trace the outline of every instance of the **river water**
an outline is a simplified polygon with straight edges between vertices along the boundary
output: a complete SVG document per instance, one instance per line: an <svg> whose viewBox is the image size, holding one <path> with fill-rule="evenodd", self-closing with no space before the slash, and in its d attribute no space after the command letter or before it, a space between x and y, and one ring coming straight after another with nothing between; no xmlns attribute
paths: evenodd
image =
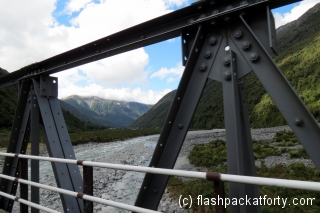
<svg viewBox="0 0 320 213"><path fill-rule="evenodd" d="M74 146L74 149L77 159L82 160L132 165L141 166L148 166L150 160L159 137L159 135L153 135L129 139L124 141L120 141L105 143L95 143L91 142ZM142 183L145 174L143 173L107 169L103 168L94 168L94 196L128 204L133 205ZM58 193L40 189L40 204L47 207L63 212L63 210ZM50 162L40 161L40 183L46 184L52 186L56 186L55 180ZM98 204L94 204L94 212L102 213L109 212L129 212L124 210L119 209L108 206ZM214 131L210 130L208 131L203 131L189 132L188 136L198 137L195 135L200 135L215 132L220 132L221 130ZM15 203L13 212L19 212L19 204ZM211 140L211 137L205 137L203 142L207 142ZM81 172L82 175L82 167L79 167Z"/></svg>

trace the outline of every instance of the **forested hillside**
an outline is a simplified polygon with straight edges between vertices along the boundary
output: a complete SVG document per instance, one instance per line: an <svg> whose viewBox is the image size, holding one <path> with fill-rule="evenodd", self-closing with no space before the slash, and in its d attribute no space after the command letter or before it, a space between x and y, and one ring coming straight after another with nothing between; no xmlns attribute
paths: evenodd
<svg viewBox="0 0 320 213"><path fill-rule="evenodd" d="M278 37L277 37L279 53L275 60L279 67L315 117L316 119L320 120L320 4L317 4L298 19L282 27L277 30ZM268 127L282 125L286 124L284 120L271 99L257 79L254 73L250 73L249 75L241 79L244 83L248 102L249 114L252 127ZM205 129L220 128L224 127L222 89L221 83L209 80L202 96L191 124L191 128L200 129ZM166 116L157 116L167 114L167 112L154 112L154 107L142 117L130 125L135 128L154 127L162 128ZM159 101L155 106L165 110L169 109L171 102L166 97L174 97L175 90Z"/></svg>

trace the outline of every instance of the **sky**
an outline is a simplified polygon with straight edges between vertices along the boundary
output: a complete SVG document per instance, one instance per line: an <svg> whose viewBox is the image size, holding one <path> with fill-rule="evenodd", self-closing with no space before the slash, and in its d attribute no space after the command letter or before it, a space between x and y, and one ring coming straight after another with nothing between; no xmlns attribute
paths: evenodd
<svg viewBox="0 0 320 213"><path fill-rule="evenodd" d="M143 22L189 5L196 0L44 0L0 0L0 67L11 72L17 70L22 67L48 58ZM119 55L81 66L51 75L59 78L59 98L65 98L71 95L94 96L112 100L133 101L148 104L154 104L169 92L177 88L184 69L181 60L181 49L180 38L178 37ZM320 0L306 0L273 10L276 23L276 28L296 19L313 6Z"/></svg>

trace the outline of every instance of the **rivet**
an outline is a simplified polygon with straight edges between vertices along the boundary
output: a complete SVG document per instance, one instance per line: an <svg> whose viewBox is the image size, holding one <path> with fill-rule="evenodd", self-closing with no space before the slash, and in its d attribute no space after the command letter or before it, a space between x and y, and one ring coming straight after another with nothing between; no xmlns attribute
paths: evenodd
<svg viewBox="0 0 320 213"><path fill-rule="evenodd" d="M218 23L214 20L213 20L209 23L213 26L217 24Z"/></svg>
<svg viewBox="0 0 320 213"><path fill-rule="evenodd" d="M226 10L229 10L233 8L233 6L232 5L228 5L226 8Z"/></svg>
<svg viewBox="0 0 320 213"><path fill-rule="evenodd" d="M142 34L141 39L144 39L146 37L143 35Z"/></svg>
<svg viewBox="0 0 320 213"><path fill-rule="evenodd" d="M240 6L247 5L248 4L247 1L241 1L240 4Z"/></svg>
<svg viewBox="0 0 320 213"><path fill-rule="evenodd" d="M204 55L205 58L209 59L211 56L212 55L211 51L208 50Z"/></svg>
<svg viewBox="0 0 320 213"><path fill-rule="evenodd" d="M194 20L193 17L192 19L191 17L188 21L189 25L190 24L195 21Z"/></svg>
<svg viewBox="0 0 320 213"><path fill-rule="evenodd" d="M228 16L227 15L224 19L225 22L230 22L231 20L232 19Z"/></svg>
<svg viewBox="0 0 320 213"><path fill-rule="evenodd" d="M200 19L207 17L206 16L206 14L201 14L199 18Z"/></svg>
<svg viewBox="0 0 320 213"><path fill-rule="evenodd" d="M177 98L178 102L181 98L179 97Z"/></svg>
<svg viewBox="0 0 320 213"><path fill-rule="evenodd" d="M153 193L156 194L158 193L158 189L154 189Z"/></svg>
<svg viewBox="0 0 320 213"><path fill-rule="evenodd" d="M236 32L235 30L234 36L236 39L240 39L242 36L242 31L241 30L237 30Z"/></svg>
<svg viewBox="0 0 320 213"><path fill-rule="evenodd" d="M179 129L183 129L183 124L180 124L178 125Z"/></svg>
<svg viewBox="0 0 320 213"><path fill-rule="evenodd" d="M202 63L199 68L200 71L205 71L207 67L205 63Z"/></svg>
<svg viewBox="0 0 320 213"><path fill-rule="evenodd" d="M256 62L259 58L259 55L256 53L251 53L250 56L250 58L252 62Z"/></svg>
<svg viewBox="0 0 320 213"><path fill-rule="evenodd" d="M224 66L229 66L230 64L230 56L226 56L223 61L224 61Z"/></svg>
<svg viewBox="0 0 320 213"><path fill-rule="evenodd" d="M211 13L214 15L219 13L219 11L220 10L216 9Z"/></svg>
<svg viewBox="0 0 320 213"><path fill-rule="evenodd" d="M249 41L246 41L242 42L242 49L245 50L249 50L251 46L251 43Z"/></svg>
<svg viewBox="0 0 320 213"><path fill-rule="evenodd" d="M202 10L203 9L202 5L200 5L196 8L199 10Z"/></svg>
<svg viewBox="0 0 320 213"><path fill-rule="evenodd" d="M295 125L297 126L301 126L303 124L303 120L299 118L296 118L295 121Z"/></svg>
<svg viewBox="0 0 320 213"><path fill-rule="evenodd" d="M217 40L214 36L213 36L209 38L209 41L210 45L215 45Z"/></svg>
<svg viewBox="0 0 320 213"><path fill-rule="evenodd" d="M231 79L231 75L230 71L226 71L224 74L224 78L226 81L230 81Z"/></svg>

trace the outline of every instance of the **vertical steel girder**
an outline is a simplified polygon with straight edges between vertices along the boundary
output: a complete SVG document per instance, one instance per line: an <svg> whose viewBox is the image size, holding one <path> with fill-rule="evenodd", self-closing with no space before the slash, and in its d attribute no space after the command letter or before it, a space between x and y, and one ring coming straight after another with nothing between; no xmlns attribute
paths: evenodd
<svg viewBox="0 0 320 213"><path fill-rule="evenodd" d="M39 145L40 141L39 134L39 124L40 120L39 113L39 108L36 95L34 90L32 90L31 99L31 110L30 125L30 129L31 151L31 155L38 156L39 156ZM40 169L38 160L31 160L31 181L34 182L39 183L40 173L39 169ZM38 187L31 186L31 202L38 204L39 204L40 199L39 194L40 192ZM39 210L35 208L31 208L31 212L34 213L39 213Z"/></svg>
<svg viewBox="0 0 320 213"><path fill-rule="evenodd" d="M249 176L256 176L256 172L253 153L253 149L250 129L249 118L244 94L238 83L237 62L236 54L232 50L228 50L225 55L221 57L222 77L224 108L224 113L226 133L227 161L228 174L233 174ZM257 185L242 184L234 183L229 183L229 195L230 199L235 198L245 198L246 196L250 198L255 198L259 197L258 189ZM232 205L229 210L232 212L261 212L260 206L248 205L236 206Z"/></svg>
<svg viewBox="0 0 320 213"><path fill-rule="evenodd" d="M40 76L40 84L38 79L31 79L23 81L21 85L17 110L8 148L8 153L25 153L30 134L31 136L31 151L33 155L39 155L39 120L41 119L43 124L49 156L53 157L69 159L75 159L75 155L59 103L57 96L57 78L45 76ZM69 190L78 192L82 192L82 180L80 171L77 165L70 165L62 163L52 163L53 169L58 187ZM65 212L71 212L78 213L83 211L83 200L66 195L60 194L61 200ZM5 165L2 173L11 176L19 176L18 165L19 159L6 157L5 160ZM0 186L1 191L14 195L16 194L17 184L5 179L1 179ZM31 161L31 181L39 182L39 161ZM0 208L12 212L13 201L0 197ZM39 203L39 189L31 186L31 201ZM40 212L36 209L32 209L32 212ZM23 172L25 168L21 168Z"/></svg>
<svg viewBox="0 0 320 213"><path fill-rule="evenodd" d="M242 50L241 52L246 62L252 69L272 99L285 119L288 124L301 142L304 148L318 169L320 170L320 159L319 155L320 145L320 129L317 122L291 86L285 77L270 57L264 47L260 44L259 40L252 31L243 17L240 17L242 22L237 25L230 26L230 33L236 30L241 30L244 36L240 39L234 39L232 38L237 48ZM250 41L251 44L250 49L243 50L242 46L244 41Z"/></svg>
<svg viewBox="0 0 320 213"><path fill-rule="evenodd" d="M150 165L151 167L164 168L173 168L188 130L190 123L205 85L207 81L208 75L221 43L221 39L212 41L212 37L221 37L221 35L213 33L208 33L199 27L187 64L177 91L157 145L154 152ZM146 174L135 205L151 209L156 209L159 203L168 180L168 176L150 174Z"/></svg>
<svg viewBox="0 0 320 213"><path fill-rule="evenodd" d="M44 88L56 88L55 85L49 85L52 84L57 84L57 78L45 76L40 76L40 83L36 79L32 79L38 103L43 124L48 152L50 157L71 159L75 159L75 155L63 116L59 101L57 97L53 96L49 98L46 93L43 93ZM54 163L53 161L52 166L58 187L61 188L73 191L82 191L82 180L80 171L77 165L73 165L61 163ZM83 206L82 200L66 195L60 194L63 207L65 212L73 212L75 213L82 212ZM52 91L48 92L51 96ZM42 89L40 93L40 88Z"/></svg>
<svg viewBox="0 0 320 213"><path fill-rule="evenodd" d="M30 83L24 82L21 85L18 103L13 125L11 132L10 140L8 145L7 152L12 153L20 153L25 154L27 146L27 142L29 138L29 126L28 122L31 108L29 100L31 99L29 95L30 91ZM15 158L6 157L4 163L2 174L9 175L15 177L19 177L20 174L18 169L19 159ZM16 195L17 185L11 181L4 179L0 179L0 190L9 194ZM8 199L0 196L0 208L10 212L12 211L13 203L14 201Z"/></svg>
<svg viewBox="0 0 320 213"><path fill-rule="evenodd" d="M228 173L233 174L252 176L256 175L251 135L246 100L242 84L238 84L238 79L253 71L261 82L283 115L289 125L296 134L318 169L320 169L320 158L316 155L320 149L320 129L316 121L272 60L276 53L274 21L267 5L264 13L254 17L248 17L249 23L241 15L231 23L227 22L225 26L220 26L212 33L209 26L204 26L196 36L191 52L188 43L183 40L189 38L186 33L182 32L183 59L187 58L185 71L181 80L158 142L151 160L150 167L165 168L173 168L175 162L184 140L191 120L206 82L206 77L223 83L224 108L226 133ZM146 174L136 201L135 205L155 210L156 211L169 176ZM254 198L259 196L258 187L246 184L230 183L229 188L229 197L234 198L242 198L246 196ZM229 212L261 212L260 206L232 206ZM207 50L211 51L210 61L205 61L204 56ZM200 76L199 69L210 73ZM205 39L204 43L198 43L202 35ZM288 108L288 103L294 106ZM200 56L194 52L201 52ZM230 48L227 52L225 47Z"/></svg>

